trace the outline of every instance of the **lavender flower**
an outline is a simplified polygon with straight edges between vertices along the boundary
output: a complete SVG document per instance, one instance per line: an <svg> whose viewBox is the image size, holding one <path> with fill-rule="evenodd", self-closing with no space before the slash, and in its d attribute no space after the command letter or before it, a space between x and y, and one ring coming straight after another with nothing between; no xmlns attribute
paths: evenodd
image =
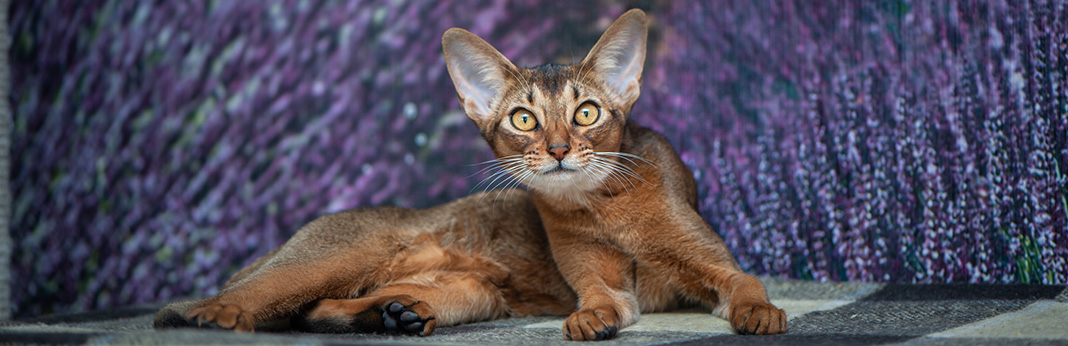
<svg viewBox="0 0 1068 346"><path fill-rule="evenodd" d="M487 39L520 65L577 62L611 20L633 4L485 0L470 2L267 2L159 3L98 0L78 2L18 1L12 5L13 201L12 236L16 246L12 265L16 316L95 309L213 292L231 273L279 244L314 216L353 207L386 204L422 207L464 196L480 178L472 165L492 156L460 109L440 55L440 34L450 26L465 27ZM1064 1L788 1L641 2L653 20L642 96L631 114L635 121L662 133L673 144L698 181L702 213L747 270L759 274L827 281L1068 283L1068 29L1068 2Z"/></svg>

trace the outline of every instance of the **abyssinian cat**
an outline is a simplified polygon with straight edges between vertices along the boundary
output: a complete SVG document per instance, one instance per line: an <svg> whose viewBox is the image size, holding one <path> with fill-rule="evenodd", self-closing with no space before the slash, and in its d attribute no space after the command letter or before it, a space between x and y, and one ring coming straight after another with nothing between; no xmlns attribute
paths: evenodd
<svg viewBox="0 0 1068 346"><path fill-rule="evenodd" d="M579 309L568 317L562 331L568 340L596 340L608 338L638 319L639 311L662 311L688 303L700 303L728 320L741 333L774 334L786 332L786 314L769 302L763 284L741 270L717 234L698 214L696 184L693 176L664 137L635 124L629 116L640 91L647 32L645 13L636 9L623 14L607 30L581 63L567 66L549 64L527 69L517 68L489 44L467 31L452 28L444 34L443 45L447 65L466 113L475 122L506 171L526 185L542 220L558 270L579 297Z"/></svg>
<svg viewBox="0 0 1068 346"><path fill-rule="evenodd" d="M739 333L773 334L786 332L786 314L769 303L762 283L742 272L717 235L697 212L695 180L664 138L629 121L629 113L639 93L646 38L645 14L633 9L615 21L581 63L573 65L545 65L528 69L517 68L489 44L465 30L452 28L442 36L446 61L463 107L498 157L497 166L530 189L482 193L426 210L385 207L353 210L324 216L303 227L288 242L236 273L213 298L169 304L156 315L155 327L196 326L246 331L294 327L315 332L389 332L429 336L437 327L507 316L569 314L562 331L567 340L596 340L609 338L638 319L639 312L659 311L700 303L727 319Z"/></svg>
<svg viewBox="0 0 1068 346"><path fill-rule="evenodd" d="M472 195L444 205L422 210L387 207L359 209L323 216L304 226L284 244L241 270L225 283L218 294L203 300L172 303L157 313L154 326L158 328L188 326L230 329L241 331L298 329L315 332L384 332L429 336L437 327L509 316L567 314L574 310L576 298L555 266L536 209L525 191L515 190L498 197L495 191Z"/></svg>

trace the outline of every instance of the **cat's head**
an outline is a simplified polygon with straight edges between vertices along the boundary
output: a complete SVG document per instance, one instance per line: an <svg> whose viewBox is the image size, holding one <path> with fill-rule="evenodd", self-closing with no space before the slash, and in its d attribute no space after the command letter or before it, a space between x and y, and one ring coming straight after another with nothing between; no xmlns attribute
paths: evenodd
<svg viewBox="0 0 1068 346"><path fill-rule="evenodd" d="M570 195L576 192L592 190L606 185L607 180L618 179L625 174L620 147L631 108L639 96L641 77L646 50L647 25L644 12L634 9L623 14L606 31L584 59L579 64L567 65L548 64L530 68L518 68L493 47L472 33L458 28L449 29L443 36L444 56L462 106L467 114L476 124L496 155L501 168L532 189L552 194Z"/></svg>

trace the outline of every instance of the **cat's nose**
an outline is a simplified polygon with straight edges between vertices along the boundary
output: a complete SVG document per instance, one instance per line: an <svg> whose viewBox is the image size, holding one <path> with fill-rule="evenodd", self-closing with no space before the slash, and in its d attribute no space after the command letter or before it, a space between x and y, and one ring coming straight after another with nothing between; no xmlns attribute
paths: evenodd
<svg viewBox="0 0 1068 346"><path fill-rule="evenodd" d="M558 160L558 161L562 161L567 153L569 152L569 146L565 144L560 145L554 145L550 146L548 150L551 156Z"/></svg>

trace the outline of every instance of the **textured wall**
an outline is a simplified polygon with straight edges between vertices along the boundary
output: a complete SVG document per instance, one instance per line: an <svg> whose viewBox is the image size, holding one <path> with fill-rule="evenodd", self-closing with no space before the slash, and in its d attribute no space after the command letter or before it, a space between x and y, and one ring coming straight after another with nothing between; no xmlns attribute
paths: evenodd
<svg viewBox="0 0 1068 346"><path fill-rule="evenodd" d="M11 109L8 100L10 89L10 78L8 62L10 39L7 11L0 11L0 320L11 318L11 270L12 242L9 232L11 210L10 169L11 126L12 122ZM9 9L9 2L5 0L0 0L0 9Z"/></svg>
<svg viewBox="0 0 1068 346"><path fill-rule="evenodd" d="M470 177L491 154L458 106L440 54L440 34L450 26L465 27L487 39L520 65L578 61L613 18L634 4L519 1L412 2L222 1L207 4L169 2L98 1L20 1L12 5L13 202L13 300L18 316L99 308L212 292L230 273L280 243L314 216L356 206L387 204L426 206L466 195L482 176ZM632 117L669 138L699 179L703 215L721 233L745 268L754 273L819 280L1068 283L1068 179L1068 83L1068 38L1066 1L749 1L636 3L651 12L652 32L643 92Z"/></svg>

